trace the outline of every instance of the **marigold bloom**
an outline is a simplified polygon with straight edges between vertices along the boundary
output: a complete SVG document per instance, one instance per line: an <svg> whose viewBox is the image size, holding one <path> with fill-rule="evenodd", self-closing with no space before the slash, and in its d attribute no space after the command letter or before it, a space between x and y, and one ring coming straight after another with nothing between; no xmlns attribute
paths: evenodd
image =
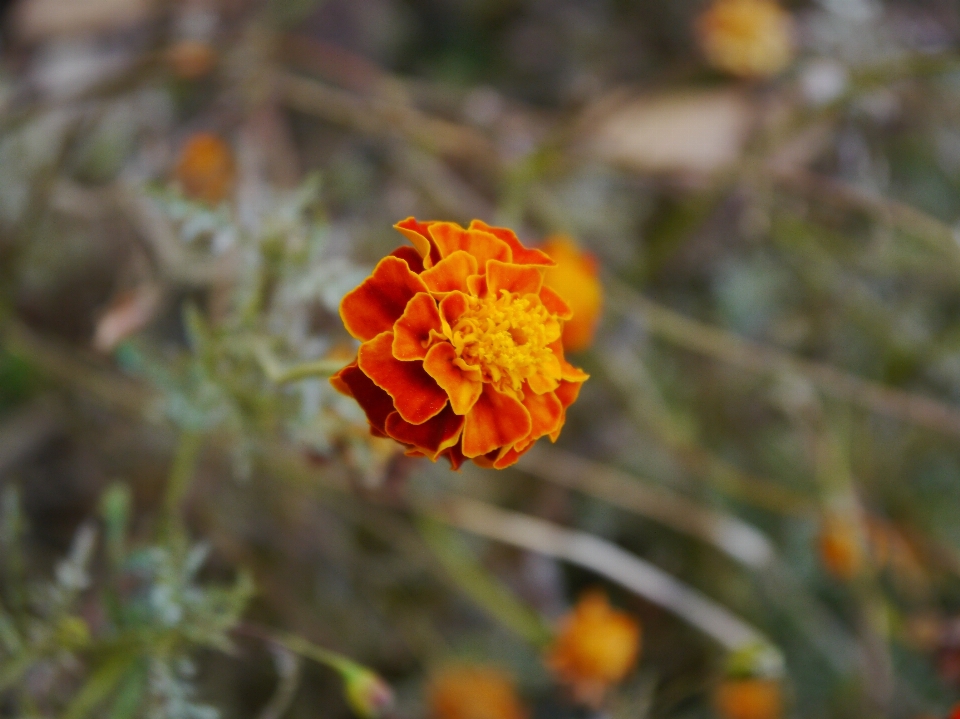
<svg viewBox="0 0 960 719"><path fill-rule="evenodd" d="M540 248L558 264L547 270L544 279L544 284L563 298L572 310L574 316L564 324L562 338L564 348L571 352L582 351L591 345L601 315L603 300L603 290L598 278L598 268L596 260L592 254L580 250L572 240L563 236L553 236L544 242Z"/></svg>
<svg viewBox="0 0 960 719"><path fill-rule="evenodd" d="M357 359L330 379L335 389L356 399L366 413L373 435L393 438L407 447L410 456L446 457L456 470L467 458L484 467L503 468L512 464L541 437L558 438L568 408L589 376L565 361L561 340L562 326L572 311L556 293L543 285L543 272L555 263L540 250L524 248L513 232L474 220L467 230L451 222L419 222L411 217L395 226L415 247L402 246L379 262L370 277L343 298L339 312L347 330L361 342Z"/></svg>
<svg viewBox="0 0 960 719"><path fill-rule="evenodd" d="M731 678L723 681L719 686L714 697L714 706L721 719L779 719L782 713L782 695L780 682L776 679L768 678Z"/></svg>
<svg viewBox="0 0 960 719"><path fill-rule="evenodd" d="M639 625L630 615L611 607L604 593L597 591L585 594L573 610L562 622L558 636L548 651L546 663L561 682L569 686L578 701L594 707L599 706L609 688L623 679L635 664L639 652L641 633Z"/></svg>
<svg viewBox="0 0 960 719"><path fill-rule="evenodd" d="M850 581L858 574L863 564L863 551L855 528L841 518L834 516L828 516L823 521L818 538L818 547L821 561L827 572L837 579L844 581Z"/></svg>
<svg viewBox="0 0 960 719"><path fill-rule="evenodd" d="M175 170L175 175L185 194L191 198L212 204L216 204L227 198L233 188L235 177L235 168L233 155L230 148L221 138L211 133L197 133L190 137L182 149Z"/></svg>
<svg viewBox="0 0 960 719"><path fill-rule="evenodd" d="M789 13L781 8L774 0L716 0L700 17L696 26L703 51L709 63L719 69L739 77L756 78L772 77L786 68L792 60L794 52L792 19Z"/></svg>
<svg viewBox="0 0 960 719"><path fill-rule="evenodd" d="M431 682L428 692L429 719L526 719L527 713L523 707L510 677L504 672L493 667L473 666L448 667Z"/></svg>

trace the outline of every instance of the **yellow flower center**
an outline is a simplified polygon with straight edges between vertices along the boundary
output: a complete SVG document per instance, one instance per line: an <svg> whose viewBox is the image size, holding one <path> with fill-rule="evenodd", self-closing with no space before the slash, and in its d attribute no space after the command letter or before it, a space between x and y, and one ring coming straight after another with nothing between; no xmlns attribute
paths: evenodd
<svg viewBox="0 0 960 719"><path fill-rule="evenodd" d="M500 297L483 299L470 297L467 310L450 330L448 338L457 352L456 364L465 371L478 373L484 381L492 383L499 390L522 398L522 384L533 379L537 393L545 390L536 388L549 384L555 387L560 378L560 363L550 345L561 337L561 327L558 319L545 308L536 295L521 296L501 289Z"/></svg>

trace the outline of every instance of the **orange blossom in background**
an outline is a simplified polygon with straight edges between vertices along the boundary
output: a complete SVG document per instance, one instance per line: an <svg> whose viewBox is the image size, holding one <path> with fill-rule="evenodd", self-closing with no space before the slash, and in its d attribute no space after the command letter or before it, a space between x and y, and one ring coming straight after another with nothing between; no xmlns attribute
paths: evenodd
<svg viewBox="0 0 960 719"><path fill-rule="evenodd" d="M714 696L714 704L717 714L724 719L779 719L782 713L782 695L780 682L773 678L727 678L719 685Z"/></svg>
<svg viewBox="0 0 960 719"><path fill-rule="evenodd" d="M564 324L562 338L565 351L578 352L586 349L592 344L601 313L603 302L603 289L598 277L598 267L596 259L591 253L580 250L572 240L564 236L554 236L547 239L540 247L557 265L545 271L544 284L562 297L571 308L574 316Z"/></svg>
<svg viewBox="0 0 960 719"><path fill-rule="evenodd" d="M698 19L697 29L702 49L707 60L713 67L739 77L750 78L767 78L777 75L789 65L794 55L793 26L791 15L772 0L715 0Z"/></svg>
<svg viewBox="0 0 960 719"><path fill-rule="evenodd" d="M611 607L605 593L593 590L582 597L572 611L563 619L557 638L547 652L546 662L560 682L568 686L577 701L592 707L599 707L610 687L622 681L633 667L638 657L641 634L638 622L628 614Z"/></svg>
<svg viewBox="0 0 960 719"><path fill-rule="evenodd" d="M380 261L370 276L341 300L340 313L346 329L361 342L357 359L330 379L335 389L356 399L366 413L373 435L390 437L406 446L410 456L446 457L456 470L467 458L484 467L509 467L543 435L555 440L564 424L566 411L589 376L565 361L561 337L563 323L571 317L570 307L543 282L543 273L555 263L541 251L524 247L513 232L474 220L466 230L453 222L420 222L410 217L394 226L414 244L401 247Z"/></svg>
<svg viewBox="0 0 960 719"><path fill-rule="evenodd" d="M191 136L181 150L175 170L175 177L187 197L214 205L218 204L229 196L233 189L235 178L235 169L233 153L228 145L219 137L213 133L200 132Z"/></svg>
<svg viewBox="0 0 960 719"><path fill-rule="evenodd" d="M428 689L429 719L526 719L528 715L521 703L511 678L504 672L493 667L477 666L448 667L435 677Z"/></svg>

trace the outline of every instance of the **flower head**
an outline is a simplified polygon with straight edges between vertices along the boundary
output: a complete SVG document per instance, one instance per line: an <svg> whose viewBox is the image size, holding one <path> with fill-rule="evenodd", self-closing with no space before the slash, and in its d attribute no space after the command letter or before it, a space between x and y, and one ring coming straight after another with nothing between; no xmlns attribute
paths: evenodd
<svg viewBox="0 0 960 719"><path fill-rule="evenodd" d="M446 457L456 469L468 458L482 466L501 468L511 465L543 435L555 440L564 424L566 409L575 399L587 375L565 361L561 337L564 322L572 316L569 306L543 282L544 271L555 263L541 251L524 247L512 231L475 220L467 229L450 222L419 222L411 217L395 226L414 246L401 247L379 262L370 277L341 301L340 313L347 330L362 343L356 360L330 379L336 389L355 398L365 411L373 434L401 442L411 456Z"/></svg>
<svg viewBox="0 0 960 719"><path fill-rule="evenodd" d="M610 606L603 592L591 592L582 597L574 609L563 621L557 638L548 651L547 664L561 682L568 685L579 702L596 707L601 704L608 689L623 679L635 664L639 652L641 633L639 625L633 617Z"/></svg>
<svg viewBox="0 0 960 719"><path fill-rule="evenodd" d="M758 678L728 678L721 682L714 696L714 704L718 715L724 719L779 719L782 713L782 694L780 680L773 678L756 677Z"/></svg>
<svg viewBox="0 0 960 719"><path fill-rule="evenodd" d="M739 77L756 78L772 77L786 68L792 60L794 52L792 19L789 13L781 8L775 0L716 0L700 17L696 26L703 51L709 63L719 69Z"/></svg>
<svg viewBox="0 0 960 719"><path fill-rule="evenodd" d="M195 133L183 146L175 170L175 175L185 195L193 199L215 205L227 198L233 188L235 179L235 168L233 154L229 146L217 135L209 133Z"/></svg>
<svg viewBox="0 0 960 719"><path fill-rule="evenodd" d="M544 284L563 298L571 308L574 316L564 324L562 338L564 348L572 353L587 349L592 343L603 305L603 290L598 278L598 269L596 260L590 253L580 250L572 240L563 236L554 236L546 240L540 248L557 264L545 272Z"/></svg>
<svg viewBox="0 0 960 719"><path fill-rule="evenodd" d="M428 690L429 719L524 719L528 716L521 703L511 678L504 672L493 667L477 666L458 666L447 668L435 677Z"/></svg>

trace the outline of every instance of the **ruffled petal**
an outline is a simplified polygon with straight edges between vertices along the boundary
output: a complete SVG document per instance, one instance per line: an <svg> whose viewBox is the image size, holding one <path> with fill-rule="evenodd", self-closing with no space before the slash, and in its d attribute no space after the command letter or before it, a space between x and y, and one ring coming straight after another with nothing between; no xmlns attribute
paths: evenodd
<svg viewBox="0 0 960 719"><path fill-rule="evenodd" d="M522 403L530 415L531 419L531 432L517 447L522 449L531 445L537 440L544 436L559 432L564 422L564 405L554 392L549 392L542 394L536 394L532 392L525 392Z"/></svg>
<svg viewBox="0 0 960 719"><path fill-rule="evenodd" d="M564 418L560 425L549 435L551 440L555 442L559 435L565 421L566 409L575 402L579 394L583 382L577 382L561 381L554 393L560 402L564 409Z"/></svg>
<svg viewBox="0 0 960 719"><path fill-rule="evenodd" d="M544 286L539 293L540 300L547 309L561 320L565 321L573 318L573 311L565 301L553 290L548 287Z"/></svg>
<svg viewBox="0 0 960 719"><path fill-rule="evenodd" d="M420 223L414 217L409 217L393 226L410 240L423 260L424 266L428 268L432 266L441 259L438 248L429 234L429 228L432 222Z"/></svg>
<svg viewBox="0 0 960 719"><path fill-rule="evenodd" d="M411 271L406 261L396 256L387 256L379 262L370 277L344 297L340 305L340 314L346 328L351 335L362 341L370 340L382 332L389 331L402 314L408 302L419 292L426 292L427 288L418 275Z"/></svg>
<svg viewBox="0 0 960 719"><path fill-rule="evenodd" d="M487 283L485 275L473 275L467 278L467 283L468 293L472 296L480 298L487 296Z"/></svg>
<svg viewBox="0 0 960 719"><path fill-rule="evenodd" d="M428 229L429 234L438 248L441 256L446 257L458 250L466 251L477 259L479 268L485 267L487 260L496 259L506 262L510 262L512 258L512 252L509 245L490 233L476 230L465 230L454 222L437 222L431 224Z"/></svg>
<svg viewBox="0 0 960 719"><path fill-rule="evenodd" d="M451 327L454 326L467 309L469 304L467 295L461 292L455 291L443 298L439 304L439 310L442 320L448 325L443 329L447 330Z"/></svg>
<svg viewBox="0 0 960 719"><path fill-rule="evenodd" d="M424 369L448 395L452 409L458 415L466 415L478 400L482 391L482 377L479 371L465 371L454 363L457 358L456 352L452 345L443 341L430 348L423 363Z"/></svg>
<svg viewBox="0 0 960 719"><path fill-rule="evenodd" d="M386 418L394 409L393 402L391 398L386 392L371 381L358 366L355 361L329 378L331 383L337 391L354 398L363 410L371 426L371 432L380 436L385 436L384 431Z"/></svg>
<svg viewBox="0 0 960 719"><path fill-rule="evenodd" d="M519 451L514 447L504 448L492 463L491 467L495 469L504 469L516 463L522 455L526 453L533 446L532 442Z"/></svg>
<svg viewBox="0 0 960 719"><path fill-rule="evenodd" d="M386 431L389 436L405 445L409 445L435 461L440 453L458 443L465 422L464 417L454 414L448 406L441 413L422 424L416 425L407 422L395 411L386 418Z"/></svg>
<svg viewBox="0 0 960 719"><path fill-rule="evenodd" d="M555 355L550 355L544 359L542 364L535 373L530 376L527 381L530 389L535 393L539 395L555 390L562 376L562 361L558 359Z"/></svg>
<svg viewBox="0 0 960 719"><path fill-rule="evenodd" d="M519 401L494 389L490 384L484 383L482 394L466 417L466 421L463 432L463 453L466 457L473 458L483 455L505 446L512 446L530 433L531 419L527 410Z"/></svg>
<svg viewBox="0 0 960 719"><path fill-rule="evenodd" d="M452 470L458 471L463 464L468 459L463 455L461 442L459 442L448 449L443 451L440 456L446 457L449 460Z"/></svg>
<svg viewBox="0 0 960 719"><path fill-rule="evenodd" d="M536 295L540 293L543 280L542 271L535 266L523 266L505 263L497 260L489 260L486 265L487 294L498 298L503 290L521 295L532 294Z"/></svg>
<svg viewBox="0 0 960 719"><path fill-rule="evenodd" d="M360 346L358 357L358 366L372 381L393 399L393 405L403 419L413 424L421 424L440 413L447 403L447 393L423 370L422 361L398 361L392 354L393 332L385 332Z"/></svg>
<svg viewBox="0 0 960 719"><path fill-rule="evenodd" d="M390 256L398 257L406 261L411 271L418 274L422 273L424 269L423 263L423 259L415 248L405 245L397 248L390 253Z"/></svg>
<svg viewBox="0 0 960 719"><path fill-rule="evenodd" d="M429 293L423 292L414 296L407 305L402 315L393 326L393 334L392 355L400 361L422 360L427 354L427 348L431 340L431 330L438 333L442 331L442 324L436 301Z"/></svg>
<svg viewBox="0 0 960 719"><path fill-rule="evenodd" d="M512 253L512 261L519 265L536 265L546 267L556 266L556 262L540 249L525 248L513 231L507 228L492 227L480 220L473 220L469 226L469 230L480 230L492 234L510 246Z"/></svg>
<svg viewBox="0 0 960 719"><path fill-rule="evenodd" d="M561 379L568 382L575 382L582 383L589 379L590 375L561 358L560 362L561 368Z"/></svg>
<svg viewBox="0 0 960 719"><path fill-rule="evenodd" d="M452 291L467 291L466 281L468 276L476 274L478 270L477 260L474 256L462 250L457 250L446 257L420 276L431 292L444 293Z"/></svg>

